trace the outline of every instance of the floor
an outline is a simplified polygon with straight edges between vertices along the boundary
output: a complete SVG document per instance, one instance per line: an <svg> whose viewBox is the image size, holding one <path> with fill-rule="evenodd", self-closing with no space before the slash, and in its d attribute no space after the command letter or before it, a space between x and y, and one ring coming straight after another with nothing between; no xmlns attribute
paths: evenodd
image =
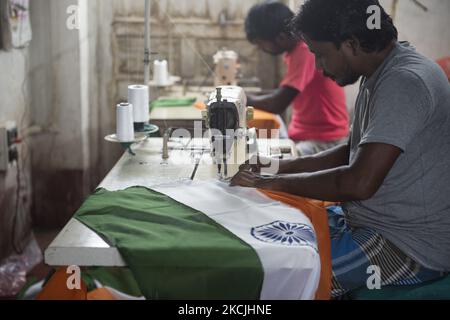
<svg viewBox="0 0 450 320"><path fill-rule="evenodd" d="M43 255L45 250L58 234L60 230L45 230L37 229L33 231L35 236ZM52 268L48 266L42 261L42 262L33 268L31 272L27 276L27 280L29 281L33 279L37 279L39 281L45 279L52 269ZM1 300L14 300L17 298L15 297L2 297Z"/></svg>
<svg viewBox="0 0 450 320"><path fill-rule="evenodd" d="M56 237L60 230L34 230L35 237L43 253L45 250ZM40 280L45 278L52 269L52 268L44 264L44 262L42 262L34 268L29 275L29 277L35 277Z"/></svg>

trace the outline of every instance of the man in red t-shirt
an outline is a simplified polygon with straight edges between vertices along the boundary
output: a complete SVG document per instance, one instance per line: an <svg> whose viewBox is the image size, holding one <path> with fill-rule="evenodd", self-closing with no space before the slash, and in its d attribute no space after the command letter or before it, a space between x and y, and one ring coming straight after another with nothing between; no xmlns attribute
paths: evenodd
<svg viewBox="0 0 450 320"><path fill-rule="evenodd" d="M253 6L248 15L246 21L246 31L248 40L266 53L273 55L279 55L284 54L284 60L287 67L287 72L279 88L271 93L258 96L248 95L248 104L275 114L282 114L292 103L293 107L292 119L289 127L289 137L296 142L301 155L311 155L331 148L342 143L346 143L349 132L349 116L347 110L344 90L320 71L316 69L314 56L303 41L298 40L291 36L288 26L294 14L286 5L275 1L268 1Z"/></svg>

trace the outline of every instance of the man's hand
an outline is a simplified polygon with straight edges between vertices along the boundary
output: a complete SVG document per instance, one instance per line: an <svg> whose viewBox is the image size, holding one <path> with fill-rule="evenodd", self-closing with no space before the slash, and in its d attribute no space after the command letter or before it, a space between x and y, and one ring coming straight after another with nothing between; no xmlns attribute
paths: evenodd
<svg viewBox="0 0 450 320"><path fill-rule="evenodd" d="M253 188L271 189L276 178L273 176L268 177L246 170L241 171L233 177L230 183L230 186L237 186Z"/></svg>
<svg viewBox="0 0 450 320"><path fill-rule="evenodd" d="M229 186L240 186L244 187L257 188L270 189L274 187L276 179L276 174L279 172L282 160L261 156L254 156L244 164L240 166L239 171L232 179ZM264 168L272 174L271 176L265 176L261 174L265 172Z"/></svg>
<svg viewBox="0 0 450 320"><path fill-rule="evenodd" d="M261 156L254 156L244 164L240 166L239 170L240 172L245 171L247 171L255 173L260 174L262 169L265 168L269 168L273 165L275 161L279 162L279 160Z"/></svg>

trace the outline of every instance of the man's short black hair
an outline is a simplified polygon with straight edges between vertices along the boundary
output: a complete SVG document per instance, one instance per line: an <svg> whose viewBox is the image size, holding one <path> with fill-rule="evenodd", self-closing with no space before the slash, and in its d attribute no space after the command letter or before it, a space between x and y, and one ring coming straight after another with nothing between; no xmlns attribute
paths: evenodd
<svg viewBox="0 0 450 320"><path fill-rule="evenodd" d="M263 40L274 41L279 34L284 32L285 33L290 34L289 24L295 14L284 4L277 1L265 1L252 7L245 21L245 28L248 40L253 43L256 40Z"/></svg>
<svg viewBox="0 0 450 320"><path fill-rule="evenodd" d="M378 0L307 0L291 23L293 34L300 37L305 35L310 39L314 41L323 41L332 42L339 48L344 41L354 38L358 40L362 49L366 52L379 52L386 48L393 40L397 40L398 36L398 32L391 18L386 12L380 4ZM379 6L381 14L381 28L372 30L367 26L367 22L372 14L367 12L368 8L374 5Z"/></svg>

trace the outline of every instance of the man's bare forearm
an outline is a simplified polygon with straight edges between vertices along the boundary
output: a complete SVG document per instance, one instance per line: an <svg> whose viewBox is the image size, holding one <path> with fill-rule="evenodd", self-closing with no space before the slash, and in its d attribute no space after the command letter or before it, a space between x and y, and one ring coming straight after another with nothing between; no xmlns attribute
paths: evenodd
<svg viewBox="0 0 450 320"><path fill-rule="evenodd" d="M247 95L248 105L268 112L276 114L280 114L284 112L289 106L295 98L299 93L298 91L292 88L286 87L281 87L267 94L259 95Z"/></svg>
<svg viewBox="0 0 450 320"><path fill-rule="evenodd" d="M312 162L298 160L297 170L301 165L305 171L301 173L281 174L269 176L243 169L231 180L231 185L285 192L291 194L319 200L338 202L357 201L362 201L370 199L379 191L389 173L402 153L401 149L391 145L379 143L373 143L360 146L356 152L351 164L346 164L339 166L335 166L339 161L339 155L343 156L345 149L341 147L315 157L322 166L334 166L330 169L317 170L318 165L313 169ZM312 172L306 172L309 164Z"/></svg>
<svg viewBox="0 0 450 320"><path fill-rule="evenodd" d="M256 96L252 96L248 95L248 105L253 106L261 110L275 114L283 113L282 108L281 108L277 105L272 93L263 95Z"/></svg>
<svg viewBox="0 0 450 320"><path fill-rule="evenodd" d="M344 145L341 145L313 156L303 157L297 159L291 160L284 160L280 161L280 169L279 174L285 174L304 173L321 171L340 167L345 166L349 164L350 148L348 144Z"/></svg>
<svg viewBox="0 0 450 320"><path fill-rule="evenodd" d="M269 177L262 177L255 179L256 187L269 190L280 191L300 196L319 200L337 202L360 201L371 199L379 190L390 171L401 154L402 150L394 146L383 144L369 144L360 147L356 153L355 158L350 165L344 165L330 169L320 171L281 175Z"/></svg>
<svg viewBox="0 0 450 320"><path fill-rule="evenodd" d="M307 173L293 174L277 176L263 183L259 187L265 189L276 191L285 192L303 197L325 201L338 202L357 201L364 200L363 188L358 188L358 182L357 177L352 174L348 166L341 167L312 173Z"/></svg>

